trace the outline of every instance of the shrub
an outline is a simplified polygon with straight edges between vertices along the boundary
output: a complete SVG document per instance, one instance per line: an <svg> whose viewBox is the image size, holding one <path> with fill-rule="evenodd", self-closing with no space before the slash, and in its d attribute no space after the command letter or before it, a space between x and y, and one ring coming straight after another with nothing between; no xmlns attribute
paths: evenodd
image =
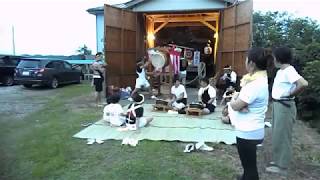
<svg viewBox="0 0 320 180"><path fill-rule="evenodd" d="M309 82L309 86L308 87L301 96L299 100L300 107L299 111L302 118L306 120L311 119L316 120L318 116L319 118L320 112L319 114L320 108L320 72L319 74L320 66L320 60L316 60L308 62L307 62L304 67L303 72L305 79Z"/></svg>

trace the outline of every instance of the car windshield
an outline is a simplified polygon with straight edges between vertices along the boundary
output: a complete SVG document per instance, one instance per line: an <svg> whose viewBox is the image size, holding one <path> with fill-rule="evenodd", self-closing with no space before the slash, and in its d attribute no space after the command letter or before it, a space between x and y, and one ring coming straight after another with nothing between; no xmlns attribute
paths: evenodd
<svg viewBox="0 0 320 180"><path fill-rule="evenodd" d="M40 66L40 60L23 60L19 63L18 68L39 68Z"/></svg>

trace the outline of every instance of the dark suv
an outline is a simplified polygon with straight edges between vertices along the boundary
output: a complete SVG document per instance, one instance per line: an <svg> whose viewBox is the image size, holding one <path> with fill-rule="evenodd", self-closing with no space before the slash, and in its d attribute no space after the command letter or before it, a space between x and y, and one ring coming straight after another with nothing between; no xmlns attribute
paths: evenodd
<svg viewBox="0 0 320 180"><path fill-rule="evenodd" d="M14 84L14 77L15 69L18 64L20 60L20 58L19 56L15 56L3 55L4 56L0 56L0 83L4 84L5 85L10 86Z"/></svg>
<svg viewBox="0 0 320 180"><path fill-rule="evenodd" d="M16 69L15 76L15 80L18 84L22 84L24 86L28 88L33 87L31 86L35 84L42 85L46 85L52 88L57 88L61 84L76 83L80 83L82 74L80 70L73 68L71 64L65 61L61 60L52 60L36 58L32 58L28 59L21 59L21 60Z"/></svg>

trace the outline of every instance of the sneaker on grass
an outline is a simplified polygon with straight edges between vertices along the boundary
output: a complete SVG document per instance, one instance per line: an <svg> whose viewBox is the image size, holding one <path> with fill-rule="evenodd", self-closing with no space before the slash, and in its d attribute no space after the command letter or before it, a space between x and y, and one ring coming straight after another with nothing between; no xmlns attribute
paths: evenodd
<svg viewBox="0 0 320 180"><path fill-rule="evenodd" d="M287 170L276 166L270 166L266 168L266 172L280 174L281 175L285 175L286 176L287 174Z"/></svg>

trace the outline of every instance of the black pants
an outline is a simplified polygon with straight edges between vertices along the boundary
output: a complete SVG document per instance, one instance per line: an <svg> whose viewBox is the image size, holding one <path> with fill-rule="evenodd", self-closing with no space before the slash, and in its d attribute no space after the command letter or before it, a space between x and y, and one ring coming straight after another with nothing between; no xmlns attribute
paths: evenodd
<svg viewBox="0 0 320 180"><path fill-rule="evenodd" d="M257 158L256 153L257 149L256 145L262 143L263 140L250 140L244 139L237 137L237 146L238 152L244 172L242 177L241 180L259 180L259 177L257 167Z"/></svg>

